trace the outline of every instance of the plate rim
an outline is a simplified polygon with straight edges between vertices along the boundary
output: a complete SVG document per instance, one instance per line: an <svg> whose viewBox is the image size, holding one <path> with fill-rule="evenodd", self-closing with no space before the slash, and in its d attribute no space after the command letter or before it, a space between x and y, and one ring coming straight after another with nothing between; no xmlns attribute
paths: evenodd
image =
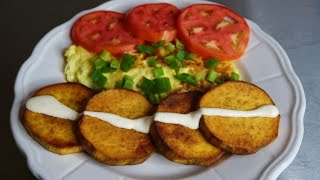
<svg viewBox="0 0 320 180"><path fill-rule="evenodd" d="M296 98L291 115L297 118L292 118L291 123L289 140L287 145L280 154L272 163L268 164L259 179L275 179L289 166L296 156L302 143L304 128L303 122L306 106L306 100L302 84L292 67L289 57L284 50L276 40L262 30L257 24L250 20L246 19L251 26L252 30L256 32L259 37L265 40L276 53L277 55L281 57L279 61L285 76L289 81L293 89ZM99 8L107 5L105 4L124 1L122 0L110 0L112 1L105 2L93 8L82 11L78 13L64 23L57 26L44 35L34 48L30 56L21 66L17 74L14 86L14 99L10 114L10 123L11 129L15 142L22 153L26 156L28 167L35 177L40 178L44 178L46 177L41 167L36 164L35 156L31 149L22 148L27 144L18 136L19 127L22 125L19 119L20 115L20 106L23 99L20 95L26 93L19 93L19 87L23 80L23 76L37 59L37 58L46 42L57 33L81 15ZM198 1L194 3L213 3L208 1ZM186 1L184 0L175 0L178 1Z"/></svg>

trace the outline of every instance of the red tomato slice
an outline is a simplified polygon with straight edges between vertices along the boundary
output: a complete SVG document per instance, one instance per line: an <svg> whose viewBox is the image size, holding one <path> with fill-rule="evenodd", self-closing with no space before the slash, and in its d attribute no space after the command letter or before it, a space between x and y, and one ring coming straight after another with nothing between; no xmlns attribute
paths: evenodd
<svg viewBox="0 0 320 180"><path fill-rule="evenodd" d="M248 44L250 33L249 27L244 18L228 8L219 5L211 4L198 4L189 6L182 11L178 18L178 23L177 28L179 37L185 44L190 51L199 55L207 59L214 57L224 61L237 59L243 55Z"/></svg>
<svg viewBox="0 0 320 180"><path fill-rule="evenodd" d="M71 37L74 43L78 44L83 47L92 52L99 53L105 50L115 54L120 54L135 51L137 44L143 43L143 40L140 40L134 37L130 32L126 31L123 23L125 16L125 14L109 11L97 11L85 15L79 18L74 24L71 31Z"/></svg>
<svg viewBox="0 0 320 180"><path fill-rule="evenodd" d="M181 11L171 4L163 3L159 3L157 4L146 4L138 6L132 9L127 16L126 24L132 33L138 37L144 40L152 42L157 42L163 40L169 42L175 39L177 33L176 30L176 20L180 12Z"/></svg>

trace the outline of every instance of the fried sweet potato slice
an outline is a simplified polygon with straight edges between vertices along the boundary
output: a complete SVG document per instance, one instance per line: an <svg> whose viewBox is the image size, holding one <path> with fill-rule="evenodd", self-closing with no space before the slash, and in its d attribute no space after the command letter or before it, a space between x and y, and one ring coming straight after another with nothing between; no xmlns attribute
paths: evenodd
<svg viewBox="0 0 320 180"><path fill-rule="evenodd" d="M152 138L160 153L170 160L178 163L190 165L202 165L204 166L212 164L218 160L223 154L223 151L219 149L207 142L199 131L185 127L181 125L164 123L156 121L152 125L150 134ZM196 110L196 106L198 101L202 94L198 92L187 92L183 93L173 94L167 97L160 103L158 107L157 112L189 113L190 112Z"/></svg>
<svg viewBox="0 0 320 180"><path fill-rule="evenodd" d="M77 131L81 142L88 153L97 160L105 164L118 166L121 165L132 165L142 163L151 155L154 150L154 147L150 139L148 134L142 133L134 130L121 128L112 125L105 121L85 115L84 114L79 123L78 131ZM110 89L102 92L94 96L88 103L85 109L86 111L105 112L114 114L131 119L135 119L153 114L154 108L143 95L134 91L126 89Z"/></svg>
<svg viewBox="0 0 320 180"><path fill-rule="evenodd" d="M248 118L238 117L204 116L203 116L200 122L200 131L210 143L226 151L236 154L251 154L256 152L263 147L269 144L277 138L279 125L280 115L274 118L260 117L252 117ZM262 89L250 83L239 81L229 81L214 88L203 95L199 102L199 107L216 108L220 108L236 110L252 110L258 108L263 105L267 105L274 104L269 95Z"/></svg>
<svg viewBox="0 0 320 180"><path fill-rule="evenodd" d="M26 109L24 113L24 117L22 120L22 122L29 133L33 138L45 148L50 151L61 155L74 153L83 151L83 149L81 145L78 141L76 137L75 132L77 121L73 121L50 116L44 114L36 113ZM80 113L84 109L86 104L90 98L94 95L94 91L80 84L76 83L61 83L52 85L42 88L35 93L34 96L49 95L54 97L63 104L67 106Z"/></svg>

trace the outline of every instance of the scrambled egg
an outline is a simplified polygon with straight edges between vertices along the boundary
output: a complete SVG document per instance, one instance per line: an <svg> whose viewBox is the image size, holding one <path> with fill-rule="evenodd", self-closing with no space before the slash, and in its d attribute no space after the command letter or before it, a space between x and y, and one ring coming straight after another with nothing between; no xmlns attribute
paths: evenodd
<svg viewBox="0 0 320 180"><path fill-rule="evenodd" d="M65 51L66 66L65 66L64 73L67 81L72 82L77 82L91 88L96 88L91 76L94 66L92 60L96 55L88 51L80 46L72 45ZM153 67L148 66L145 54L137 53L130 54L135 58L135 66L127 72L123 72L120 68L116 71L111 73L107 73L103 74L108 79L105 88L110 89L114 88L117 82L123 79L124 75L128 75L134 78L133 90L141 92L139 85L143 78L154 79ZM214 86L210 83L204 79L199 81L198 86L193 86L189 84L182 82L174 77L176 73L175 74L175 70L170 68L163 62L157 62L163 69L164 73L164 77L169 77L172 89L169 93L178 92L197 90L203 91ZM207 73L208 69L204 67L204 63L201 58L196 58L192 61L187 61L186 66L180 69L179 73L186 73L191 74L195 76L200 72ZM224 76L229 77L232 72L237 72L232 62L221 62L214 70L219 73L219 76Z"/></svg>
<svg viewBox="0 0 320 180"><path fill-rule="evenodd" d="M91 77L92 69L93 71L94 66L90 60L96 55L94 54L93 54L88 51L80 46L71 45L65 52L66 62L64 73L67 81L70 82L77 82L82 84L88 87L93 88L93 81Z"/></svg>

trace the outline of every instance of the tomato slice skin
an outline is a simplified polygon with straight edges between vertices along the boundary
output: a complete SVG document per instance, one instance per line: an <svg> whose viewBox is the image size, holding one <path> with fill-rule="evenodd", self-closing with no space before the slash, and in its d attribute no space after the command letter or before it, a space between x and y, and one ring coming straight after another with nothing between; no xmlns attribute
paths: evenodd
<svg viewBox="0 0 320 180"><path fill-rule="evenodd" d="M245 19L235 12L223 6L214 4L197 4L186 7L180 14L178 18L177 25L178 35L179 37L190 51L201 56L205 59L208 59L214 57L222 61L234 60L240 58L244 53L249 41L250 29Z"/></svg>
<svg viewBox="0 0 320 180"><path fill-rule="evenodd" d="M179 14L181 11L174 6L170 4L164 3L158 3L156 4L144 4L136 7L131 10L128 14L126 18L126 24L132 33L138 37L144 40L151 42L157 42L163 40L169 42L175 39L177 34L176 27L176 21Z"/></svg>
<svg viewBox="0 0 320 180"><path fill-rule="evenodd" d="M115 54L121 54L136 51L136 46L144 41L134 37L130 32L126 31L125 27L123 23L125 18L125 14L109 11L94 11L96 12L89 13L82 16L74 23L71 32L71 37L74 43L75 43L94 53L100 53L104 50L108 51Z"/></svg>

